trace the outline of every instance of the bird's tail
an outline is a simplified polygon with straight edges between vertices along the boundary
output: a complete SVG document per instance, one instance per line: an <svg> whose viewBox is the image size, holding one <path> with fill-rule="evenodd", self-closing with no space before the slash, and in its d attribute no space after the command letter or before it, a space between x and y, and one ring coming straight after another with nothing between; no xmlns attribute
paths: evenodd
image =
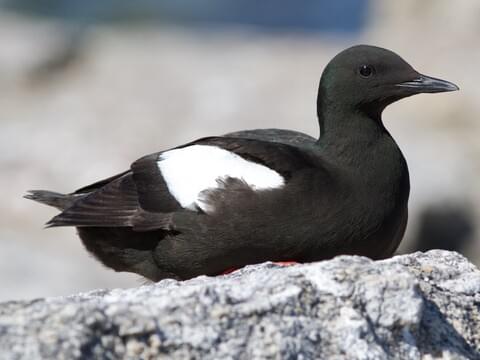
<svg viewBox="0 0 480 360"><path fill-rule="evenodd" d="M50 206L54 207L62 211L72 206L76 199L79 197L71 194L63 194L50 191L42 190L31 190L23 197L31 200Z"/></svg>

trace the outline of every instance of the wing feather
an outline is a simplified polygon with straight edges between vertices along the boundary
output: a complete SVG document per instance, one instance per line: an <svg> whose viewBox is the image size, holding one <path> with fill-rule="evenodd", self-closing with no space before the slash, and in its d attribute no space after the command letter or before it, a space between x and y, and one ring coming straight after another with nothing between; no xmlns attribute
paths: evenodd
<svg viewBox="0 0 480 360"><path fill-rule="evenodd" d="M281 174L284 178L289 179L294 172L304 168L308 168L313 166L312 159L309 155L308 151L289 144L277 142L272 142L249 138L244 138L226 137L211 137L200 139L191 144L197 144L217 146L234 153L248 160L264 165L273 170Z"/></svg>
<svg viewBox="0 0 480 360"><path fill-rule="evenodd" d="M63 226L91 226L98 227L121 226L131 226L131 219L138 209L138 198L136 188L130 173L121 177L116 179L93 192L76 201L73 205L52 219L47 225L48 227Z"/></svg>
<svg viewBox="0 0 480 360"><path fill-rule="evenodd" d="M162 151L141 158L133 163L130 170L77 190L74 194L84 194L68 208L50 221L47 226L131 227L137 231L149 231L159 229L170 231L175 230L174 213L189 211L184 209L170 192L158 164ZM179 149L194 145L207 145L217 147L231 152L251 162L263 165L280 174L287 181L297 171L301 169L314 166L308 152L290 144L266 141L250 138L222 137L209 137L175 148ZM205 162L209 161L208 157Z"/></svg>

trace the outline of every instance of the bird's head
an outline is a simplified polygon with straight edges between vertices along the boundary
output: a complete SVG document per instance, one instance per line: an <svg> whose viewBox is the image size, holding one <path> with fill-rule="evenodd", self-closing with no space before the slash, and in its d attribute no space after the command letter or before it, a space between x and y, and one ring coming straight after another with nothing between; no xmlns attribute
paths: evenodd
<svg viewBox="0 0 480 360"><path fill-rule="evenodd" d="M394 52L382 48L365 45L357 45L342 51L331 60L323 72L320 82L318 104L320 116L321 107L327 104L331 108L338 107L352 109L367 113L371 117L380 119L381 113L386 106L402 98L421 93L432 93L454 91L459 89L456 85L450 82L421 74Z"/></svg>

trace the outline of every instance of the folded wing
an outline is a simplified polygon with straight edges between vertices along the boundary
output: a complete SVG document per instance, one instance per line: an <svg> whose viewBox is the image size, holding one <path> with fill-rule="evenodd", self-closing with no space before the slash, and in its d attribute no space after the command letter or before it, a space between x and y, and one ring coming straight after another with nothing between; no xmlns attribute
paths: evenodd
<svg viewBox="0 0 480 360"><path fill-rule="evenodd" d="M131 227L135 230L146 231L158 229L175 230L175 214L181 212L195 212L206 216L215 210L215 204L205 200L205 194L209 191L228 186L230 178L239 180L255 191L282 188L298 169L312 166L306 153L291 145L250 139L223 137L212 137L199 140L174 149L146 156L133 163L129 171L80 189L76 194L85 194L70 207L48 222L49 226Z"/></svg>

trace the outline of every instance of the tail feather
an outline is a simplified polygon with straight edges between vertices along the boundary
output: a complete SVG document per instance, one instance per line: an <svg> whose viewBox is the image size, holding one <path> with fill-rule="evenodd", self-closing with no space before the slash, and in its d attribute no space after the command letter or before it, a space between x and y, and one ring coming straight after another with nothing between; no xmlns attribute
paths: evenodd
<svg viewBox="0 0 480 360"><path fill-rule="evenodd" d="M50 191L42 190L31 190L23 197L31 200L50 206L54 207L62 211L72 206L79 197L79 195L63 194Z"/></svg>

